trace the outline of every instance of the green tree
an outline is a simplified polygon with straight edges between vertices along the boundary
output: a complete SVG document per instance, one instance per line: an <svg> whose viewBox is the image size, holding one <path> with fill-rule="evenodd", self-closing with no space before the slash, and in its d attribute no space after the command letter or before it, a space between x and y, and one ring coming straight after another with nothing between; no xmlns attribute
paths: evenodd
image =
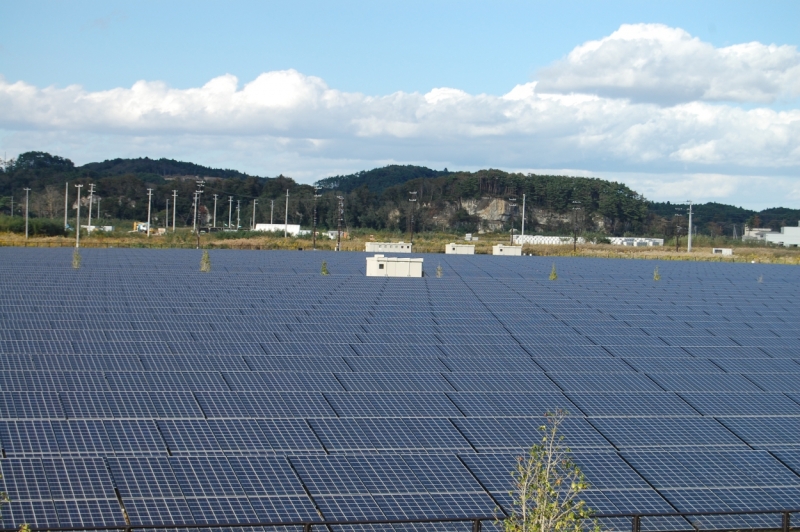
<svg viewBox="0 0 800 532"><path fill-rule="evenodd" d="M541 442L533 445L525 456L518 457L514 470L511 474L513 478L513 490L509 492L513 500L513 513L503 523L505 532L584 532L587 519L594 513L579 496L589 485L579 467L572 459L570 449L563 442L564 438L558 431L569 413L563 410L557 410L553 413L545 413L545 424L538 428L542 434ZM593 529L599 532L599 525L595 520Z"/></svg>
<svg viewBox="0 0 800 532"><path fill-rule="evenodd" d="M204 250L201 258L200 267L200 271L206 273L211 271L211 263L209 255L208 250Z"/></svg>

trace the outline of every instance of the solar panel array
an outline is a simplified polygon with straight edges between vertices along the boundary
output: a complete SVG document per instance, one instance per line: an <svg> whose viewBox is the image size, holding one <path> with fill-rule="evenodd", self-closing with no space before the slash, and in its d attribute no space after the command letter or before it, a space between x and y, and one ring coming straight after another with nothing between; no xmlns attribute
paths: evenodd
<svg viewBox="0 0 800 532"><path fill-rule="evenodd" d="M513 458L538 440L543 413L562 407L571 413L562 430L592 486L584 498L598 512L655 512L777 509L800 506L800 311L797 307L800 270L785 266L680 262L660 263L662 281L652 282L653 262L557 258L558 282L548 281L552 258L426 255L426 270L442 265L443 278L403 279L365 278L363 253L211 251L212 273L199 273L199 252L175 250L83 250L83 268L72 270L69 250L2 249L0 282L0 431L2 483L14 502L4 511L3 526L122 526L130 524L463 517L509 510ZM774 518L703 518L704 527L777 526ZM691 528L682 518L645 519L646 530ZM323 258L333 275L318 274ZM605 526L629 528L628 522L608 522Z"/></svg>

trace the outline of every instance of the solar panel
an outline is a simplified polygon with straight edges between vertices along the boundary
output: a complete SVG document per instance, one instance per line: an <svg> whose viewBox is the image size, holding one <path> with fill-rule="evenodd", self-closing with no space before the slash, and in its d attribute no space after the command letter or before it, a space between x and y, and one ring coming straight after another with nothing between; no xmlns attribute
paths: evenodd
<svg viewBox="0 0 800 532"><path fill-rule="evenodd" d="M513 458L541 439L542 414L562 407L571 413L562 432L592 486L584 497L595 510L612 512L774 508L793 506L800 493L798 446L800 335L794 302L800 290L800 272L781 266L760 265L771 282L755 284L749 264L670 262L661 267L667 284L652 285L652 262L559 259L559 282L547 281L552 259L440 256L446 276L409 280L363 279L363 254L211 251L216 268L209 274L196 273L196 250L84 250L84 269L65 278L69 250L2 249L0 326L0 467L13 503L4 509L4 526L25 521L45 527L77 525L124 526L123 505L132 524L270 520L492 515L497 504L509 511ZM646 531L778 524L762 519L719 518L710 520L646 519ZM606 528L631 528L627 520L604 522ZM334 274L324 278L318 274L323 257ZM465 526L441 526L435 530L466 530Z"/></svg>

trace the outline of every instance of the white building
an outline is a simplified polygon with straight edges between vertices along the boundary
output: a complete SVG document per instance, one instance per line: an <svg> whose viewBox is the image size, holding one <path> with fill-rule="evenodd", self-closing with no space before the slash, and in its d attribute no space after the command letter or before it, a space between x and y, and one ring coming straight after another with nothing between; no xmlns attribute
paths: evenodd
<svg viewBox="0 0 800 532"><path fill-rule="evenodd" d="M273 224L257 223L254 229L255 231L272 232L278 232L283 233L285 230L288 235L297 236L308 234L311 232L307 230L301 230L299 224Z"/></svg>
<svg viewBox="0 0 800 532"><path fill-rule="evenodd" d="M493 246L493 255L514 256L522 256L522 246L515 246L500 244Z"/></svg>
<svg viewBox="0 0 800 532"><path fill-rule="evenodd" d="M412 248L412 244L401 242L393 243L395 242L367 242L365 246L365 252L383 252L406 253L411 253Z"/></svg>
<svg viewBox="0 0 800 532"><path fill-rule="evenodd" d="M733 255L733 249L731 248L712 248L712 254L727 255Z"/></svg>
<svg viewBox="0 0 800 532"><path fill-rule="evenodd" d="M386 257L377 253L374 257L367 257L366 262L366 276L396 277L423 277L423 258L397 257Z"/></svg>
<svg viewBox="0 0 800 532"><path fill-rule="evenodd" d="M516 244L553 245L572 245L573 241L573 238L568 236L554 236L532 235L514 235L514 241ZM585 241L582 237L578 237L577 242L584 245Z"/></svg>
<svg viewBox="0 0 800 532"><path fill-rule="evenodd" d="M113 226L107 226L81 225L81 229L86 229L87 233L91 233L95 231L109 232L113 232ZM145 232L146 230L146 223L145 225Z"/></svg>
<svg viewBox="0 0 800 532"><path fill-rule="evenodd" d="M609 239L611 244L616 245L639 247L643 247L664 246L664 239L637 237L610 237Z"/></svg>
<svg viewBox="0 0 800 532"><path fill-rule="evenodd" d="M454 254L475 255L475 245L459 244L451 243L446 246L445 251L446 254Z"/></svg>
<svg viewBox="0 0 800 532"><path fill-rule="evenodd" d="M766 242L779 245L786 247L798 247L800 244L800 221L797 226L788 226L782 227L780 233L774 232L765 233L764 238Z"/></svg>
<svg viewBox="0 0 800 532"><path fill-rule="evenodd" d="M778 235L782 234L775 231L773 231L769 228L752 228L746 225L745 225L744 229L744 233L742 237L742 241L758 241L763 242L767 241L767 235Z"/></svg>

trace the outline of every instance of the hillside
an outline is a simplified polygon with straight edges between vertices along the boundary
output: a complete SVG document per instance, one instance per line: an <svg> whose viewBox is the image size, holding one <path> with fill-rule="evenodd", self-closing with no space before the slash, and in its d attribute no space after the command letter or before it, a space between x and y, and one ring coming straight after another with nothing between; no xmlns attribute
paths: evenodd
<svg viewBox="0 0 800 532"><path fill-rule="evenodd" d="M425 167L395 165L323 179L316 183L323 188L316 205L320 228L335 228L338 223L338 195L345 199L344 225L349 228L407 231L413 209L414 229L463 232L508 231L512 225L519 231L524 194L526 213L526 232L568 234L577 226L581 232L614 235L632 234L670 237L682 220L675 218L677 204L651 202L621 183L591 178L508 173L494 168L472 172L433 170ZM89 184L95 184L95 198L102 198L100 216L109 223L147 218L147 189L153 189L151 209L155 226L165 224L167 200L174 210L173 191L177 191L177 224L191 226L194 212L193 195L196 188L194 175L206 179L198 210L201 223L212 221L216 194L218 219L235 221L237 204L241 226L249 227L256 199L255 223L285 220L311 226L315 206L313 186L298 183L288 177L259 177L228 169L217 169L169 159L116 159L76 166L68 159L42 152L27 152L0 169L0 213L9 214L13 195L15 215L21 215L20 202L26 187L31 189L31 216L64 221L64 182L70 182L70 216L74 216L77 192L73 185L81 184L82 206L88 207ZM731 235L735 224L740 236L744 224L777 228L798 223L800 211L776 207L759 212L717 203L694 205L694 223L700 234ZM288 216L285 212L286 191L290 196Z"/></svg>

